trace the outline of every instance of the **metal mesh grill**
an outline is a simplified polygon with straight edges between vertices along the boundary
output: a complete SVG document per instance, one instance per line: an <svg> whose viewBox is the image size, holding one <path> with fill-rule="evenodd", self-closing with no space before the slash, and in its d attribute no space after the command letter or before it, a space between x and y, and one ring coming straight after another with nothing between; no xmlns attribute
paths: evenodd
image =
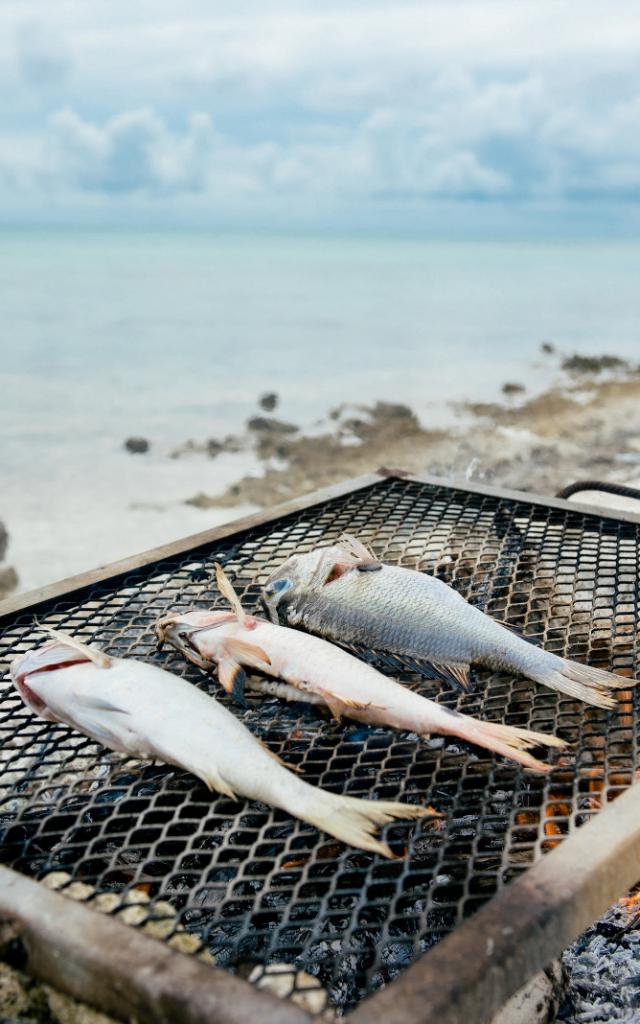
<svg viewBox="0 0 640 1024"><path fill-rule="evenodd" d="M32 613L20 613L3 623L0 647L4 683L1 698L0 806L3 861L193 952L207 950L217 963L255 979L257 964L288 964L302 989L314 975L342 1013L408 966L509 881L631 783L636 766L636 730L631 691L622 691L619 709L609 714L507 674L473 669L470 692L461 695L420 663L359 651L380 669L447 706L492 720L554 732L576 745L542 778L458 740L428 739L347 722L337 725L316 707L251 697L248 711L227 705L279 755L303 768L305 781L352 795L432 803L448 815L443 825L395 823L384 834L401 859L390 861L342 846L281 811L212 795L191 775L168 767L122 759L64 727L48 725L30 715L7 681L8 660L39 642ZM363 538L383 560L435 573L475 604L549 650L630 676L635 674L638 617L638 526L590 515L394 478L74 593L38 608L39 620L95 642L114 655L149 659L228 701L216 684L172 652L157 653L151 626L168 609L222 605L212 585L214 559L223 563L251 610L269 573L293 552L335 540L345 529Z"/></svg>

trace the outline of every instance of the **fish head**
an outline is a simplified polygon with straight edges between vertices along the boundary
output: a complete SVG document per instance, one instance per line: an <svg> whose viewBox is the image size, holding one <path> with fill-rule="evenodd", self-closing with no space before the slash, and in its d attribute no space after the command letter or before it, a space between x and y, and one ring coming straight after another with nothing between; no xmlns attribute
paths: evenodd
<svg viewBox="0 0 640 1024"><path fill-rule="evenodd" d="M40 695L35 693L29 684L29 679L37 674L41 683L43 674L73 665L91 661L90 657L84 652L53 638L40 647L15 657L10 666L10 676L13 684L20 694L25 704L37 714L42 716L47 710L46 702ZM42 685L38 688L42 692Z"/></svg>
<svg viewBox="0 0 640 1024"><path fill-rule="evenodd" d="M226 611L203 611L170 612L156 621L154 628L159 644L169 643L188 659L203 668L211 667L205 662L218 662L225 654L223 647L225 638L230 627L237 627L237 618L235 613Z"/></svg>
<svg viewBox="0 0 640 1024"><path fill-rule="evenodd" d="M271 621L277 624L281 621L286 621L288 609L304 595L310 594L316 586L321 587L324 580L317 575L321 563L328 563L334 554L337 560L342 556L342 549L335 545L331 547L317 548L309 552L294 554L271 574L263 587L261 594L261 602Z"/></svg>

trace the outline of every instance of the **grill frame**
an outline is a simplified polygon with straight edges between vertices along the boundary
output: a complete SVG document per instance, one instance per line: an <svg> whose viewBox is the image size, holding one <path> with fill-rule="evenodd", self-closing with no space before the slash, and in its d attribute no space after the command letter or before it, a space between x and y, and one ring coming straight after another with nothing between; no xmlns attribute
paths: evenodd
<svg viewBox="0 0 640 1024"><path fill-rule="evenodd" d="M640 856L629 850L630 820L619 809L618 821L605 830L598 827L603 815L617 810L624 803L621 796L611 807L599 812L590 824L584 826L505 889L418 960L385 989L365 999L348 1017L359 1022L382 1020L383 1007L387 1021L394 1007L402 1007L403 1020L444 1020L441 999L436 1000L440 1008L436 1017L424 1005L425 993L420 991L420 978L432 977L436 966L439 993L450 992L455 1006L469 992L475 993L475 1009L465 1009L464 1017L471 1022L489 1020L487 1013L498 1008L526 979L527 967L514 967L493 976L488 988L487 973L478 975L477 963L483 926L483 915L498 908L501 917L523 907L523 888L531 907L526 917L528 928L535 930L549 919L550 907L535 895L552 883L558 858L585 857L589 852L583 836L585 829L599 836L599 858L589 858L585 877L567 894L572 913L557 916L555 935L548 935L542 947L521 934L521 948L529 950L530 975L539 969L640 876ZM41 605L62 597L80 598L83 592L97 583L114 583L132 571L234 536L251 528L262 527L288 516L370 487L383 477L539 506L549 510L576 512L618 522L640 524L640 516L527 493L455 483L426 476L386 470L313 493L265 511L25 594L0 604L0 626L20 612L35 612ZM623 799L636 805L635 817L640 821L640 787L631 787ZM493 966L505 959L512 960L508 944L494 948ZM453 974L446 975L446 963L457 947ZM108 921L147 942L147 938L117 922ZM255 1007L256 992L248 985L247 1000ZM0 912L3 908L2 881L0 877ZM220 975L220 970L204 967L205 971ZM601 850L602 842L607 847L606 856ZM93 916L86 908L75 908ZM188 1016L185 1020L206 1019Z"/></svg>

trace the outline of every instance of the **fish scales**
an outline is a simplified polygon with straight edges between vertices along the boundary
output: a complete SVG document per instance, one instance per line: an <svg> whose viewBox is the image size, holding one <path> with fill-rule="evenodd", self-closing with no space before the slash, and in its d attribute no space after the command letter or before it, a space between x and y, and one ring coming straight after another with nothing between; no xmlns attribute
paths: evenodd
<svg viewBox="0 0 640 1024"><path fill-rule="evenodd" d="M524 639L471 604L448 585L426 573L378 562L362 543L348 536L335 545L292 556L274 572L263 588L262 599L272 621L289 623L341 643L355 643L398 655L424 659L447 671L465 684L469 666L475 663L494 669L511 671L598 707L613 709L617 703L611 691L632 687L637 682L594 667L567 660Z"/></svg>
<svg viewBox="0 0 640 1024"><path fill-rule="evenodd" d="M337 718L344 716L372 725L383 725L424 735L435 733L456 736L513 759L531 770L546 771L550 767L528 752L535 746L548 746L562 749L566 744L558 737L476 719L453 711L410 690L344 650L316 636L247 615L222 571L218 568L218 585L233 607L233 612L193 610L170 613L158 620L155 626L159 641L171 643L187 658L206 670L217 667L220 684L242 701L244 686L271 692L290 700L320 698ZM284 681L280 686L245 678L244 667L254 668L263 676Z"/></svg>

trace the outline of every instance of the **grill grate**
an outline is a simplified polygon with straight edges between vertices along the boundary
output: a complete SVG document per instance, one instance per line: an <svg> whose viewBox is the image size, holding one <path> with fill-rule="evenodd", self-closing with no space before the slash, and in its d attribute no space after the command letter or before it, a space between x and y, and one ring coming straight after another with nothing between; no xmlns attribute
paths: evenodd
<svg viewBox="0 0 640 1024"><path fill-rule="evenodd" d="M290 553L333 540L346 530L362 537L382 559L435 573L480 607L550 650L631 676L637 664L638 606L638 525L583 513L394 477L39 605L38 620L99 644L113 655L148 659L211 691L288 763L301 765L307 782L352 795L432 803L448 815L444 823L395 823L386 827L385 836L402 859L390 861L344 847L277 810L215 796L188 773L119 757L64 727L45 724L29 714L7 680L8 661L38 641L32 610L5 619L0 644L4 685L0 693L0 817L3 862L195 953L208 950L218 964L253 978L256 964L289 964L292 984L304 989L314 974L341 1013L399 973L540 856L631 784L636 767L636 730L631 691L622 691L620 708L612 713L589 708L509 674L473 669L470 693L461 694L436 678L424 664L375 653L366 655L375 666L449 707L496 721L554 732L576 745L544 779L456 740L428 739L348 722L334 723L315 707L250 696L246 712L229 703L218 686L172 651L157 653L151 626L167 609L221 604L212 584L214 560L224 564L248 609L255 608L261 583Z"/></svg>

